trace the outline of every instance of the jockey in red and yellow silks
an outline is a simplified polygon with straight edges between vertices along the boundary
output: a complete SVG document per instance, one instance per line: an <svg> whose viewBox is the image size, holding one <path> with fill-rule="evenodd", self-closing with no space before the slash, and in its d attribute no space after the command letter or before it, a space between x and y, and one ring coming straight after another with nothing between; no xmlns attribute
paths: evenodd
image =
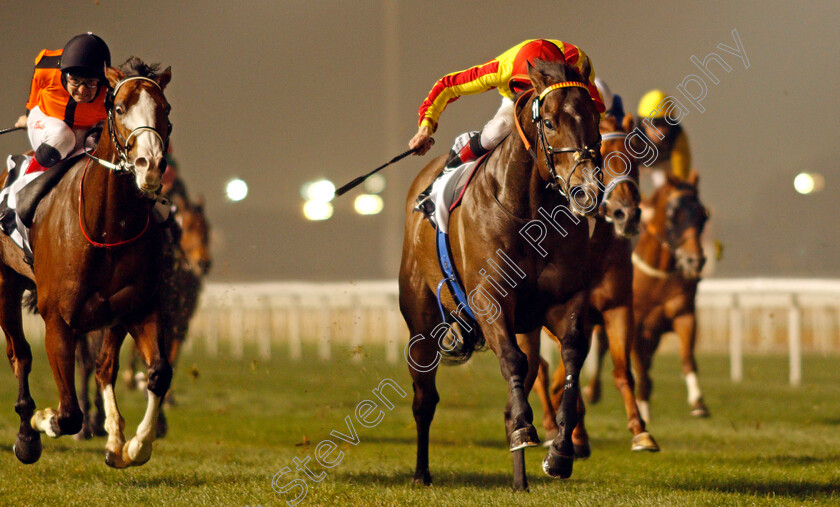
<svg viewBox="0 0 840 507"><path fill-rule="evenodd" d="M437 128L439 118L446 106L463 95L476 94L496 88L503 97L502 107L482 131L466 141L465 149L470 152L467 157L478 156L496 146L512 129L512 99L517 93L532 87L527 70L527 63L536 59L548 61L562 61L581 70L586 62L594 69L587 55L576 46L557 40L533 39L520 43L489 62L461 71L449 74L438 80L419 109L419 130L409 143L410 148L418 148L417 155L425 154L431 146L430 136ZM605 112L603 100L594 83L595 75L593 69L589 76L588 89L599 113Z"/></svg>

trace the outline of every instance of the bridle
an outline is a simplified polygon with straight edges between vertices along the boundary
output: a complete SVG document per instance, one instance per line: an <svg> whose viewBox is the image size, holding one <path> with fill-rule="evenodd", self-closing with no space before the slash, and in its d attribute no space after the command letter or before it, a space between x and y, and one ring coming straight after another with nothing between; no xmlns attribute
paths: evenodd
<svg viewBox="0 0 840 507"><path fill-rule="evenodd" d="M119 158L116 164L97 157L85 149L85 155L94 160L101 165L115 172L129 172L136 175L134 163L128 160L128 153L132 147L128 143L140 133L149 131L161 141L164 153L168 152L169 139L172 129L172 124L168 120L168 131L165 138L156 128L149 126L139 126L134 129L124 139L116 124L114 113L115 107L114 100L116 95L121 87L128 82L137 80L151 82L163 93L162 89L156 81L150 78L141 76L131 76L120 81L106 94L105 105L107 115L108 129L111 139Z"/></svg>
<svg viewBox="0 0 840 507"><path fill-rule="evenodd" d="M619 184L626 182L636 188L637 192L640 192L639 186L637 181L628 175L622 175L610 181L610 182L605 188L601 203L603 205L608 205L611 194ZM601 134L601 141L620 140L624 141L627 137L626 132L617 131ZM605 221L609 223L613 221L612 217L608 215L604 217ZM606 167L606 159L602 165ZM603 168L602 171L607 169Z"/></svg>
<svg viewBox="0 0 840 507"><path fill-rule="evenodd" d="M551 180L546 187L558 190L563 197L570 199L570 183L574 173L580 165L593 160L600 152L600 141L593 147L586 146L578 147L555 148L550 145L544 130L545 121L541 114L541 108L544 98L550 93L561 88L576 87L582 88L588 91L588 87L584 83L577 81L565 81L548 86L531 102L532 122L536 125L538 141L543 152L546 166L550 174ZM562 153L574 153L575 164L566 179L559 175L556 171L553 159L553 155ZM515 123L521 139L535 162L539 163L539 158L532 148L519 122L518 114L515 114ZM533 88L520 95L514 110L518 111L519 101L535 92Z"/></svg>

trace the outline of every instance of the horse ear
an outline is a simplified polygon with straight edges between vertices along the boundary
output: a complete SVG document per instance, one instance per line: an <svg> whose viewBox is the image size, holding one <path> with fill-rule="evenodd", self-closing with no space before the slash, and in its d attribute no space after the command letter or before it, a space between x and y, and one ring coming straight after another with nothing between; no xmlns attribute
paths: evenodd
<svg viewBox="0 0 840 507"><path fill-rule="evenodd" d="M672 173L668 172L665 176L666 176L666 180L669 185L675 187L677 187L685 181L676 176Z"/></svg>
<svg viewBox="0 0 840 507"><path fill-rule="evenodd" d="M692 168L688 176L686 181L694 187L697 188L698 186L699 180L699 176L696 170Z"/></svg>
<svg viewBox="0 0 840 507"><path fill-rule="evenodd" d="M527 65L528 74L531 82L538 94L539 93L548 86L547 82L548 76L541 70L536 66L532 65L528 60ZM539 64L540 60L535 60L535 64Z"/></svg>
<svg viewBox="0 0 840 507"><path fill-rule="evenodd" d="M166 85L170 82L171 78L171 66L169 66L160 74L156 80L162 90L165 89Z"/></svg>
<svg viewBox="0 0 840 507"><path fill-rule="evenodd" d="M105 75L111 87L115 87L118 82L123 79L124 75L118 69L111 67L106 67L105 71Z"/></svg>
<svg viewBox="0 0 840 507"><path fill-rule="evenodd" d="M630 133L635 127L635 122L631 114L627 114L623 119L622 126L625 132Z"/></svg>
<svg viewBox="0 0 840 507"><path fill-rule="evenodd" d="M199 194L193 201L193 206L199 208L203 208L205 203L203 195Z"/></svg>
<svg viewBox="0 0 840 507"><path fill-rule="evenodd" d="M588 83L590 79L592 69L591 68L591 64L588 58L583 58L581 64L580 70L584 83Z"/></svg>

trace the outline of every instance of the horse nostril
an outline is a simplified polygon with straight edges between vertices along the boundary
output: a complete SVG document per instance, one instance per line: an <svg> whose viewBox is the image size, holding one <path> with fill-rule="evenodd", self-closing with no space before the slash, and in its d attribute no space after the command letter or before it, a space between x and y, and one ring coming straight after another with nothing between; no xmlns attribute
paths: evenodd
<svg viewBox="0 0 840 507"><path fill-rule="evenodd" d="M622 209L618 208L613 214L614 219L618 221L624 221L626 217L626 213Z"/></svg>
<svg viewBox="0 0 840 507"><path fill-rule="evenodd" d="M134 166L139 169L144 170L148 169L149 163L147 158L143 157L138 157L134 162Z"/></svg>

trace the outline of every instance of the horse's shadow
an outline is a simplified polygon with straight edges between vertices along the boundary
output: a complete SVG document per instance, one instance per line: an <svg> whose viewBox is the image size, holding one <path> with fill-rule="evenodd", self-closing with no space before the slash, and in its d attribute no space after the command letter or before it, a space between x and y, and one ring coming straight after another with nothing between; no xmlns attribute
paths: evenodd
<svg viewBox="0 0 840 507"><path fill-rule="evenodd" d="M513 476L508 472L483 472L461 471L441 471L433 473L434 487L465 487L485 490L489 488L512 489L513 485ZM386 473L365 472L341 474L337 475L336 480L347 483L361 485L401 487L405 486L424 487L412 482L413 472L408 469L401 471ZM527 479L532 486L551 483L552 478L529 474Z"/></svg>

